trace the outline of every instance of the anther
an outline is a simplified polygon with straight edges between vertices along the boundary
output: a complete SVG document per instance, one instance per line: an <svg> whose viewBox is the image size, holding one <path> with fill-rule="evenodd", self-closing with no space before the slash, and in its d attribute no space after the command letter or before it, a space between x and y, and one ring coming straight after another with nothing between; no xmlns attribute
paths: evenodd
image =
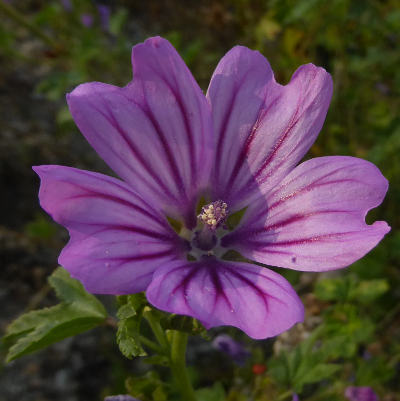
<svg viewBox="0 0 400 401"><path fill-rule="evenodd" d="M202 212L199 214L198 219L203 222L204 225L211 230L215 230L225 221L228 214L227 205L224 201L219 200L207 205L202 208Z"/></svg>

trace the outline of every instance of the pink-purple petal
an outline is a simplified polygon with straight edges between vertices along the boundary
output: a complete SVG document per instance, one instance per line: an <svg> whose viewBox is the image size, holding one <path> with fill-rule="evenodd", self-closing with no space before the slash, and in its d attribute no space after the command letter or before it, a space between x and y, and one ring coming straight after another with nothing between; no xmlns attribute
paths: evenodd
<svg viewBox="0 0 400 401"><path fill-rule="evenodd" d="M169 312L192 316L200 320L207 328L224 325L231 325L239 328L252 338L259 339L274 336L288 329L296 323L303 320L304 312L302 303L289 283L280 275L268 269L245 263L221 261L211 258L207 258L196 262L174 261L163 266L155 271L153 279L146 292L147 298L154 306Z"/></svg>
<svg viewBox="0 0 400 401"><path fill-rule="evenodd" d="M348 400L353 401L379 401L379 399L377 395L371 387L367 386L350 386L346 388L345 392L345 396Z"/></svg>
<svg viewBox="0 0 400 401"><path fill-rule="evenodd" d="M300 67L294 74L289 84L283 86L276 83L270 65L261 54L243 47L235 47L222 58L215 71L211 80L207 95L212 107L216 150L213 175L214 183L213 187L216 198L224 199L230 206L238 208L258 195L260 191L264 193L282 180L285 175L290 172L306 153L315 140L323 124L332 94L332 83L330 75L323 69L310 64Z"/></svg>
<svg viewBox="0 0 400 401"><path fill-rule="evenodd" d="M192 209L199 192L208 182L212 159L212 138L211 115L209 104L185 64L171 44L164 39L157 37L135 46L132 51L132 59L134 79L127 87L122 88L95 82L81 85L68 95L67 99L73 118L85 137L98 153L121 178L134 186L138 193L147 199L151 200L161 208L170 208L171 212L182 213L190 226L190 220L194 218Z"/></svg>
<svg viewBox="0 0 400 401"><path fill-rule="evenodd" d="M57 222L67 228L70 234L70 240L60 255L59 263L69 271L73 277L79 279L88 291L94 293L117 294L128 294L145 290L151 279L154 271L160 264L170 261L182 253L182 244L164 218L122 181L97 173L61 166L39 166L33 168L41 179L39 196L41 205L53 218Z"/></svg>
<svg viewBox="0 0 400 401"><path fill-rule="evenodd" d="M301 164L295 169L275 188L252 204L237 231L223 238L222 245L239 250L247 257L265 264L307 271L321 271L342 268L358 260L378 244L383 237L390 229L386 222L377 221L371 225L365 224L365 217L368 211L381 203L386 193L388 186L387 180L383 177L378 168L371 163L357 158L333 156L311 159Z"/></svg>

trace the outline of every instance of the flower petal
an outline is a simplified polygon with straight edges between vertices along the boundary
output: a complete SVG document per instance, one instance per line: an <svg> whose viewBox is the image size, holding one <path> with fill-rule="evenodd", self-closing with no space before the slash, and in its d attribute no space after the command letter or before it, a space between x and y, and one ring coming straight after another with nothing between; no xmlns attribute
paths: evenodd
<svg viewBox="0 0 400 401"><path fill-rule="evenodd" d="M153 272L159 265L176 257L181 246L178 242L178 238L166 221L124 183L114 178L92 172L61 166L39 166L33 168L42 180L39 195L41 205L53 218L57 222L67 228L70 234L70 241L59 256L59 263L69 271L73 277L79 279L88 291L95 293L116 294L128 294L145 290L151 279Z"/></svg>
<svg viewBox="0 0 400 401"><path fill-rule="evenodd" d="M302 303L289 283L280 275L268 269L245 263L218 261L212 258L206 258L197 262L174 261L156 270L153 279L146 292L148 300L156 307L169 312L187 315L197 318L208 328L223 325L230 325L240 328L251 337L257 339L272 337L288 329L297 322L302 321L304 313Z"/></svg>
<svg viewBox="0 0 400 401"><path fill-rule="evenodd" d="M296 168L272 191L252 205L238 230L222 239L223 246L235 248L248 257L265 264L307 271L323 271L344 267L356 261L376 246L383 237L390 229L386 222L378 221L371 225L365 224L365 217L368 211L382 203L388 187L387 180L383 177L378 168L371 163L357 158L349 157L334 156L311 159L301 164Z"/></svg>
<svg viewBox="0 0 400 401"><path fill-rule="evenodd" d="M224 200L231 208L238 203L237 208L245 206L261 191L264 193L278 183L303 157L315 140L323 124L332 94L332 83L330 75L323 69L310 64L300 67L294 74L289 84L283 86L276 83L269 63L261 54L243 47L235 47L225 55L218 65L211 80L207 95L211 103L216 141L215 168L213 173L215 198Z"/></svg>
<svg viewBox="0 0 400 401"><path fill-rule="evenodd" d="M211 114L208 102L183 61L169 42L159 37L149 39L133 48L132 59L134 79L130 84L123 88L96 82L80 85L66 97L73 117L85 137L99 154L120 177L134 186L136 191L149 200L154 200L157 205L173 207L176 212L191 214L192 224L195 218L193 206L200 188L205 187L208 182L212 159L212 137Z"/></svg>
<svg viewBox="0 0 400 401"><path fill-rule="evenodd" d="M348 400L353 401L379 401L378 397L372 388L368 386L350 386L346 388L345 392L345 396Z"/></svg>

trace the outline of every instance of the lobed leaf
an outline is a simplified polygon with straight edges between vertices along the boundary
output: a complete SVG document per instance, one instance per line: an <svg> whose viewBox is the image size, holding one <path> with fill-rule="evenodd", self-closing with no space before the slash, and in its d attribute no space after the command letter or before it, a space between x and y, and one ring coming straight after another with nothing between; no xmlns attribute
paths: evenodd
<svg viewBox="0 0 400 401"><path fill-rule="evenodd" d="M140 338L140 327L143 310L147 303L147 301L143 293L129 295L119 300L125 302L118 308L117 317L119 318L117 334L116 336L118 345L122 354L126 357L130 359L134 357L147 355L141 345Z"/></svg>
<svg viewBox="0 0 400 401"><path fill-rule="evenodd" d="M29 312L21 316L9 325L3 338L3 341L9 348L6 361L9 362L22 356L36 351L46 347L65 338L70 337L91 329L103 323L107 316L107 313L100 301L94 296L86 292L81 283L70 277L67 271L60 267L49 277L49 283L55 289L57 296L63 301L59 304L52 307Z"/></svg>

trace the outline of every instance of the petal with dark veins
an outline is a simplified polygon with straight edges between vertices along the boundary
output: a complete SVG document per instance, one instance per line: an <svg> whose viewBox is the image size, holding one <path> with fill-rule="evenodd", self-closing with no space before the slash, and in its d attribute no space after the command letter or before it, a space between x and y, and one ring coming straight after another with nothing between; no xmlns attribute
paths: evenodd
<svg viewBox="0 0 400 401"><path fill-rule="evenodd" d="M288 329L296 323L303 320L304 312L302 303L289 283L280 275L268 269L245 263L222 261L211 258L207 258L196 262L176 261L166 264L155 271L153 279L146 292L147 297L150 303L159 308L168 312L192 316L202 322L207 329L217 326L230 325L239 328L255 340L274 336Z"/></svg>
<svg viewBox="0 0 400 401"><path fill-rule="evenodd" d="M167 40L156 37L134 47L132 51L133 81L123 88L96 82L80 85L67 96L70 111L76 123L87 140L112 169L125 181L134 186L136 191L159 207L170 208L172 213L182 214L189 226L195 224L194 207L199 191L208 184L212 158L212 132L210 107L205 97L184 62L173 47Z"/></svg>
<svg viewBox="0 0 400 401"><path fill-rule="evenodd" d="M108 294L128 294L144 291L151 280L154 270L163 264L176 258L182 251L183 245L163 217L135 193L128 185L117 179L96 173L62 166L38 166L33 168L41 179L39 197L41 205L53 218L57 222L67 228L70 234L70 240L60 255L59 263L70 272L72 277L80 280L89 292Z"/></svg>
<svg viewBox="0 0 400 401"><path fill-rule="evenodd" d="M367 161L352 157L331 156L312 159L301 164L295 169L275 188L252 204L237 230L222 239L222 245L237 250L247 257L264 264L306 271L323 271L345 267L359 259L377 245L390 228L385 221L377 221L371 225L366 224L365 217L369 210L381 204L387 191L388 183L376 166Z"/></svg>
<svg viewBox="0 0 400 401"><path fill-rule="evenodd" d="M213 180L214 198L225 200L231 208L239 209L250 203L260 192L265 193L277 184L291 171L307 152L315 140L324 122L332 94L332 81L330 75L323 69L310 64L300 67L294 74L290 82L284 86L276 83L269 63L259 52L238 46L227 53L218 64L211 80L207 95L212 107L216 151L214 163Z"/></svg>

